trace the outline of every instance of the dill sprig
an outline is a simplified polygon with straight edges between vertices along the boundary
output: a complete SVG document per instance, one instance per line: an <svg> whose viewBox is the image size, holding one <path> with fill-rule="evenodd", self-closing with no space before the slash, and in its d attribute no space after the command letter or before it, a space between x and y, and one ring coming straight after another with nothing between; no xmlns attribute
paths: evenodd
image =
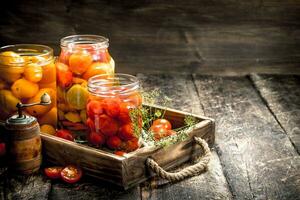
<svg viewBox="0 0 300 200"><path fill-rule="evenodd" d="M149 130L154 120L164 118L168 107L172 101L172 99L164 95L160 90L156 88L149 92L142 91L143 102L150 106L144 106L130 110L130 116L133 123L135 134L137 136L141 136L143 140L148 145L153 146L165 147L185 140L188 136L188 132L192 130L193 127L198 121L194 116L190 115L185 116L183 126L179 127L180 128L173 129L177 134L162 138L160 140L156 141L153 133ZM161 108L151 107L154 105L159 102ZM142 131L138 121L141 117L142 121Z"/></svg>

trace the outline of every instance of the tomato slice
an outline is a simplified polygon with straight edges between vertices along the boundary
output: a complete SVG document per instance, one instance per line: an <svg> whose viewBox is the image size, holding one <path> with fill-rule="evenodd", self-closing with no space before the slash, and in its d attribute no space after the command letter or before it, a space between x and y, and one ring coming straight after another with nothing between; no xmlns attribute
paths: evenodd
<svg viewBox="0 0 300 200"><path fill-rule="evenodd" d="M154 126L157 125L161 125L167 130L171 130L172 129L172 125L171 124L168 120L164 119L158 119L154 121L152 125Z"/></svg>
<svg viewBox="0 0 300 200"><path fill-rule="evenodd" d="M66 182L69 183L75 183L79 181L81 179L82 175L82 170L80 168L73 165L68 165L70 166L67 166L62 170L60 174L62 179Z"/></svg>
<svg viewBox="0 0 300 200"><path fill-rule="evenodd" d="M44 171L47 177L51 179L59 179L61 176L61 172L63 169L63 167L56 166L54 167L45 168Z"/></svg>

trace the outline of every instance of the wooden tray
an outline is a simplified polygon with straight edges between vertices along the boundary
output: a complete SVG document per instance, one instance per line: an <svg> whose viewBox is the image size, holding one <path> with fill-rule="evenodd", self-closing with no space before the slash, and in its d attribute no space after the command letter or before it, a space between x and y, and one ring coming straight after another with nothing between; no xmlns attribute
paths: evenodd
<svg viewBox="0 0 300 200"><path fill-rule="evenodd" d="M210 146L214 143L215 127L214 120L203 116L191 115L200 120L200 121L191 132L189 132L186 140L169 146L164 148L160 147L143 147L133 152L127 154L122 157L105 151L73 142L61 139L51 135L41 134L42 140L44 160L59 165L73 164L78 165L83 168L85 174L103 180L116 184L126 189L134 186L142 182L155 175L155 174L149 171L145 163L146 159L149 157L153 158L157 163L165 169L173 168L193 158L201 153L200 147L195 144L193 137L198 136L207 141ZM174 127L179 127L183 125L185 115L190 115L191 114L171 109L167 109L165 116L166 119L170 120ZM157 108L161 107L155 106Z"/></svg>

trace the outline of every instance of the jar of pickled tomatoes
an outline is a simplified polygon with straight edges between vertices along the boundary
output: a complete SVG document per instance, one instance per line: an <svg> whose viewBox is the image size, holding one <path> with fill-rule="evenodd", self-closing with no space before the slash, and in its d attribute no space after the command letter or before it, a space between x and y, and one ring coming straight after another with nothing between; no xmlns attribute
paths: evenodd
<svg viewBox="0 0 300 200"><path fill-rule="evenodd" d="M96 35L73 35L61 39L61 52L57 62L56 61L57 77L58 112L59 123L59 127L70 130L77 136L81 135L87 131L86 122L86 106L89 95L87 89L87 80L93 76L102 74L113 75L115 66L114 61L108 51L109 42L107 38Z"/></svg>
<svg viewBox="0 0 300 200"><path fill-rule="evenodd" d="M48 130L54 132L57 124L56 90L56 69L54 63L53 50L47 46L35 44L17 44L1 47L0 50L0 119L5 120L9 116L13 114L17 111L16 105L18 102L27 103L31 103L40 102L40 98L44 93L48 93L51 98L51 104L47 106L35 106L26 108L26 113L36 117L42 127L44 126Z"/></svg>
<svg viewBox="0 0 300 200"><path fill-rule="evenodd" d="M139 138L141 133L142 123L140 109L142 105L142 98L139 89L139 82L137 78L131 75L123 74L115 74L115 76L100 75L91 77L88 82L89 99L86 107L87 111L87 119L86 123L88 127L88 141L95 146L104 146L114 150L119 150L129 152L136 150L139 146Z"/></svg>

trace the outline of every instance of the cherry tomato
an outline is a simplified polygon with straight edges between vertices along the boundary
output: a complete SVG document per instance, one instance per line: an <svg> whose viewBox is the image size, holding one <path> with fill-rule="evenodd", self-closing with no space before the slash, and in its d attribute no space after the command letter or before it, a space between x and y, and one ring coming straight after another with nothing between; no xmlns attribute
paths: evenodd
<svg viewBox="0 0 300 200"><path fill-rule="evenodd" d="M89 117L86 121L86 125L88 126L91 131L95 131L96 130L95 127L94 121L90 118Z"/></svg>
<svg viewBox="0 0 300 200"><path fill-rule="evenodd" d="M120 110L118 118L122 124L125 124L131 122L130 113L130 109L134 109L135 107L132 103L122 102L120 105Z"/></svg>
<svg viewBox="0 0 300 200"><path fill-rule="evenodd" d="M82 51L72 54L69 58L69 65L70 69L73 73L81 75L82 74L87 71L88 67L92 64L93 60L93 58L89 52L87 51Z"/></svg>
<svg viewBox="0 0 300 200"><path fill-rule="evenodd" d="M61 51L59 58L59 62L63 63L67 65L68 65L70 54L71 56L71 53L67 51Z"/></svg>
<svg viewBox="0 0 300 200"><path fill-rule="evenodd" d="M72 72L68 69L68 66L62 63L57 63L56 65L57 73L57 77L58 83L62 88L66 88L70 86L71 86L73 80L73 76Z"/></svg>
<svg viewBox="0 0 300 200"><path fill-rule="evenodd" d="M5 143L0 143L0 157L5 155L6 153L6 147Z"/></svg>
<svg viewBox="0 0 300 200"><path fill-rule="evenodd" d="M114 153L115 155L124 156L124 154L127 152L121 151L115 151Z"/></svg>
<svg viewBox="0 0 300 200"><path fill-rule="evenodd" d="M72 134L69 130L64 129L60 129L62 130L59 130L56 132L56 136L70 141L74 141L74 138Z"/></svg>
<svg viewBox="0 0 300 200"><path fill-rule="evenodd" d="M134 151L135 150L139 148L138 138L137 140L137 138L133 138L133 139L126 141L124 145L124 149L128 152Z"/></svg>
<svg viewBox="0 0 300 200"><path fill-rule="evenodd" d="M68 183L75 183L79 181L81 179L82 175L82 170L78 167L71 165L67 166L61 171L61 176L64 181Z"/></svg>
<svg viewBox="0 0 300 200"><path fill-rule="evenodd" d="M108 116L108 115L103 114L96 118L95 117L95 122L96 132L98 128L105 136L112 136L116 134L119 128L119 126L116 120Z"/></svg>
<svg viewBox="0 0 300 200"><path fill-rule="evenodd" d="M172 125L171 124L168 120L164 119L158 119L154 121L152 125L152 126L155 125L153 126L158 125L162 125L165 129L170 130L172 129Z"/></svg>
<svg viewBox="0 0 300 200"><path fill-rule="evenodd" d="M89 118L94 119L95 117L95 115L99 115L103 113L103 111L102 106L100 102L95 100L91 100L87 105L87 113L89 117Z"/></svg>
<svg viewBox="0 0 300 200"><path fill-rule="evenodd" d="M167 130L164 125L160 124L156 124L158 125L152 125L149 130L150 131L154 133L160 133L161 132L162 133L166 131Z"/></svg>
<svg viewBox="0 0 300 200"><path fill-rule="evenodd" d="M118 135L122 140L127 141L134 138L134 131L132 123L129 123L124 125L119 128Z"/></svg>
<svg viewBox="0 0 300 200"><path fill-rule="evenodd" d="M120 138L116 136L113 136L109 138L106 143L107 143L107 146L112 149L116 149L120 148L120 147L122 143L121 139Z"/></svg>
<svg viewBox="0 0 300 200"><path fill-rule="evenodd" d="M120 104L121 102L119 98L107 98L102 101L102 104L103 108L107 115L109 115L111 117L117 117L119 115L120 111Z"/></svg>
<svg viewBox="0 0 300 200"><path fill-rule="evenodd" d="M63 169L63 167L61 167L55 166L57 167L53 167L45 168L44 171L47 177L51 179L59 179L61 176L61 172Z"/></svg>
<svg viewBox="0 0 300 200"><path fill-rule="evenodd" d="M105 138L103 134L102 133L92 132L90 133L89 134L88 139L91 144L96 146L98 147L105 143Z"/></svg>

